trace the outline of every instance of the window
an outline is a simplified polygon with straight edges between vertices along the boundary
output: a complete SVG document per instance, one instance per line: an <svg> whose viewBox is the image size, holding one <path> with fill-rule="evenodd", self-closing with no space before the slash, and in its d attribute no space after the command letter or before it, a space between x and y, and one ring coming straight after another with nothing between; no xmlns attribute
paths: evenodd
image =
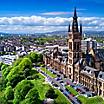
<svg viewBox="0 0 104 104"><path fill-rule="evenodd" d="M69 50L72 50L72 42L69 42Z"/></svg>
<svg viewBox="0 0 104 104"><path fill-rule="evenodd" d="M80 43L79 42L75 42L74 45L74 49L75 51L79 51Z"/></svg>
<svg viewBox="0 0 104 104"><path fill-rule="evenodd" d="M72 64L72 60L70 59L69 58L69 63Z"/></svg>
<svg viewBox="0 0 104 104"><path fill-rule="evenodd" d="M75 50L79 51L79 43L77 43L77 48L76 46L77 49Z"/></svg>
<svg viewBox="0 0 104 104"><path fill-rule="evenodd" d="M74 58L76 58L76 53L74 53Z"/></svg>
<svg viewBox="0 0 104 104"><path fill-rule="evenodd" d="M69 57L73 58L72 57L72 53L69 52Z"/></svg>
<svg viewBox="0 0 104 104"><path fill-rule="evenodd" d="M76 50L76 41L74 44L74 50Z"/></svg>
<svg viewBox="0 0 104 104"><path fill-rule="evenodd" d="M79 54L78 52L76 57L79 58Z"/></svg>
<svg viewBox="0 0 104 104"><path fill-rule="evenodd" d="M71 73L71 68L69 68L69 73Z"/></svg>

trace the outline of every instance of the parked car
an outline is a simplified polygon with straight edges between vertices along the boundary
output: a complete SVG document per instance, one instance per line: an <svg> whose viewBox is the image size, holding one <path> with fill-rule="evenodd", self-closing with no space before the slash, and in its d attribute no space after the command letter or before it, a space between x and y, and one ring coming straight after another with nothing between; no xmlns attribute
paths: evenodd
<svg viewBox="0 0 104 104"><path fill-rule="evenodd" d="M53 84L53 87L60 90L60 88L57 84Z"/></svg>

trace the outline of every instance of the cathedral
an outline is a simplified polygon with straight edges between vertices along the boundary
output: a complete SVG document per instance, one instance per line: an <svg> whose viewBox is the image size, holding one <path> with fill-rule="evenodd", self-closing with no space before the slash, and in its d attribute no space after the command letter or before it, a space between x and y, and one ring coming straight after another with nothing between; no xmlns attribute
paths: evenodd
<svg viewBox="0 0 104 104"><path fill-rule="evenodd" d="M57 70L72 81L73 82L79 83L85 86L90 90L94 92L98 95L100 96L104 96L104 60L102 58L100 59L102 53L104 56L104 52L103 52L100 50L95 50L91 49L89 53L88 51L86 54L82 52L81 48L82 32L82 24L78 25L78 20L76 8L74 10L74 14L72 23L73 24L68 26L68 50L67 52L63 52L56 46L52 48L54 49L49 50L44 53L44 61L45 65L47 65L55 70ZM100 56L99 54L100 52Z"/></svg>

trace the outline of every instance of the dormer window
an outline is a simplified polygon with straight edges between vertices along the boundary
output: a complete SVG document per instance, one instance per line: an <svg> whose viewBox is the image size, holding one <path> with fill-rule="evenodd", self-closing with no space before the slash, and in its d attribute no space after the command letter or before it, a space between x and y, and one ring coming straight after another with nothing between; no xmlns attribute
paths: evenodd
<svg viewBox="0 0 104 104"><path fill-rule="evenodd" d="M100 74L99 77L102 78L102 74Z"/></svg>
<svg viewBox="0 0 104 104"><path fill-rule="evenodd" d="M86 71L86 68L84 68L84 71Z"/></svg>
<svg viewBox="0 0 104 104"><path fill-rule="evenodd" d="M90 71L91 70L87 70L89 74Z"/></svg>

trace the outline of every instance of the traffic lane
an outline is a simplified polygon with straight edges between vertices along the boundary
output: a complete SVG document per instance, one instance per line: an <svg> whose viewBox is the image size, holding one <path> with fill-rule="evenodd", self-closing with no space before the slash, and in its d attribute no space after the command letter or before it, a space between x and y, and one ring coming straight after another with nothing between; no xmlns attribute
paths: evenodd
<svg viewBox="0 0 104 104"><path fill-rule="evenodd" d="M69 99L76 104L80 104L76 98L72 97L68 91L64 89L66 88L63 86L57 81L49 76L45 73L39 69L37 70L40 72L48 78L50 78L50 81L54 82L56 84L60 87L61 91L62 89L64 93L63 94Z"/></svg>
<svg viewBox="0 0 104 104"><path fill-rule="evenodd" d="M73 83L68 79L64 78L62 74L61 74L57 71L55 71L55 70L48 67L47 66L48 70L49 70L54 73L58 75L60 75L60 76L63 80L63 81L72 86L78 86ZM84 92L86 93L86 90L79 86L78 88L80 89L81 93ZM58 78L59 78L59 77L58 76Z"/></svg>

